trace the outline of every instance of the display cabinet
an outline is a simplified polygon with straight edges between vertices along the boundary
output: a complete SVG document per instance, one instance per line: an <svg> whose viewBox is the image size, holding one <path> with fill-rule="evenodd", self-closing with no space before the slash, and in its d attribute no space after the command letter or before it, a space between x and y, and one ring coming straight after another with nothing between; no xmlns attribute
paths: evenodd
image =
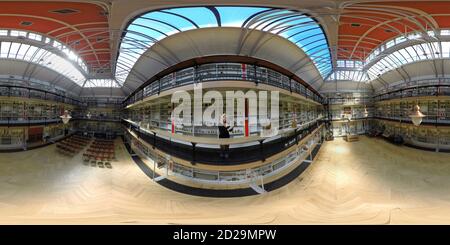
<svg viewBox="0 0 450 245"><path fill-rule="evenodd" d="M17 147L22 147L25 137L25 129L21 128L0 127L0 149L5 148L7 149Z"/></svg>
<svg viewBox="0 0 450 245"><path fill-rule="evenodd" d="M423 120L423 123L428 124L445 125L450 123L450 98L441 98L437 97L436 99L422 98L406 100L392 100L382 101L375 103L375 117L383 119L394 120L400 120L404 122L409 122L410 120L409 115L413 109L413 108L417 103L420 107L420 111L426 116Z"/></svg>
<svg viewBox="0 0 450 245"><path fill-rule="evenodd" d="M156 128L167 131L172 131L172 115L173 108L177 104L171 104L171 96L163 96L156 99L149 100L136 106L127 107L124 111L124 118L136 123L141 127L147 129ZM301 128L310 123L320 120L324 114L323 106L306 100L299 99L290 95L280 94L279 101L279 120L278 122L280 130L288 130L294 128ZM193 120L189 114L184 118L191 122L191 125L185 125L180 122L175 122L174 129L175 133L185 135L207 137L218 137L218 129L216 124L212 122L204 122L203 125L193 125ZM245 132L244 123L244 117L238 114L237 102L235 99L234 118L237 123L231 133L231 137L239 137L244 136ZM253 115L250 113L248 117L249 121L249 135L259 135L262 130L261 124L257 123L259 119L257 115ZM234 88L222 88L220 91L222 98L226 99L226 91L235 90ZM206 109L212 105L212 103L206 103L204 100L201 109L203 114ZM194 96L191 96L191 113L195 111ZM267 104L267 112L270 116L270 95L269 93ZM258 113L258 107L253 108L251 102L249 105L249 112L254 111ZM226 101L223 106L223 113L226 113ZM206 94L209 90L207 89L202 92ZM232 119L228 118L229 123L232 123Z"/></svg>

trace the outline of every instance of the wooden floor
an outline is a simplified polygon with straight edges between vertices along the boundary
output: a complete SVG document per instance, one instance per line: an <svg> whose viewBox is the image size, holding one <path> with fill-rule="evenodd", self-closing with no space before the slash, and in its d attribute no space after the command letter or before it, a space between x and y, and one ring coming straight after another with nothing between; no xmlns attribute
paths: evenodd
<svg viewBox="0 0 450 245"><path fill-rule="evenodd" d="M0 155L0 224L33 224L37 223L92 224L142 223L147 224L303 224L307 223L370 224L450 223L450 154L427 152L405 147L394 146L380 139L362 137L356 142L346 142L341 139L325 143L310 168L289 185L268 194L248 197L223 199L195 197L174 192L152 182L135 164L127 154L123 145L117 140L119 162L113 162L113 169L84 166L80 155L70 159L57 153L54 145L21 153L4 153Z"/></svg>

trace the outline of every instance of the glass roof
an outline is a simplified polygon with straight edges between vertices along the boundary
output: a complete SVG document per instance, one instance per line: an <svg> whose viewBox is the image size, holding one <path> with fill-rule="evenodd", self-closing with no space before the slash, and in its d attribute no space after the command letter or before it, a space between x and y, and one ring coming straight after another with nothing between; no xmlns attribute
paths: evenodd
<svg viewBox="0 0 450 245"><path fill-rule="evenodd" d="M298 46L311 58L324 78L332 71L331 56L326 37L320 25L312 18L302 13L290 10L259 7L242 7L222 6L220 7L187 7L167 9L153 11L142 15L133 20L126 29L121 45L116 68L116 79L122 85L136 62L143 53L155 43L164 38L176 33L197 28L216 27L237 27L255 29L273 33L289 40Z"/></svg>
<svg viewBox="0 0 450 245"><path fill-rule="evenodd" d="M84 87L90 87L88 88L95 87L108 87L106 88L114 87L120 87L120 86L115 79L90 79L85 82Z"/></svg>
<svg viewBox="0 0 450 245"><path fill-rule="evenodd" d="M89 72L86 63L68 46L54 39L38 33L20 30L12 30L0 29L0 38L9 38L8 41L0 41L0 58L5 59L13 59L22 60L40 65L53 70L58 73L66 77L78 85L82 87L86 80L85 75ZM17 42L9 40L12 38L17 39Z"/></svg>
<svg viewBox="0 0 450 245"><path fill-rule="evenodd" d="M78 56L71 48L64 44L52 38L36 33L26 31L18 30L0 30L0 37L11 37L31 40L40 44L45 45L49 48L53 48L57 49L62 52L63 52L66 58L77 64L85 73L89 72L86 64L81 57Z"/></svg>
<svg viewBox="0 0 450 245"><path fill-rule="evenodd" d="M388 72L404 65L424 60L445 59L450 59L450 41L436 41L434 42L426 42L419 44L412 43L410 46L402 47L394 51L385 54L379 53L377 57L368 57L365 62L360 61L342 60L337 60L337 69L325 80L329 81L344 80L364 82L369 82ZM375 58L381 58L375 62L369 63Z"/></svg>
<svg viewBox="0 0 450 245"><path fill-rule="evenodd" d="M449 58L450 42L431 42L427 43L419 44L400 49L386 56L378 61L372 66L367 70L368 75L370 79L374 79L378 76L389 71L397 68L403 65L414 62L424 60L428 60L445 58Z"/></svg>
<svg viewBox="0 0 450 245"><path fill-rule="evenodd" d="M342 81L350 81L365 82L369 80L369 78L366 73L366 72L361 71L347 70L337 70L339 71L335 71L332 73L330 75L327 79L327 81L337 81L335 80Z"/></svg>
<svg viewBox="0 0 450 245"><path fill-rule="evenodd" d="M55 71L63 75L77 84L82 86L85 80L85 76L77 69L73 63L67 60L67 58L62 57L46 49L27 44L15 42L1 41L0 44L0 59L13 59L22 60L40 65L46 67Z"/></svg>

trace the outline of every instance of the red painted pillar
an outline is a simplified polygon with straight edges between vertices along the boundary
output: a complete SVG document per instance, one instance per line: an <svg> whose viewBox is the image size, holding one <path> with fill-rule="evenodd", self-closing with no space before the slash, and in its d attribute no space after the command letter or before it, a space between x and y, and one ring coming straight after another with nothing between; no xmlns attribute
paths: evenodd
<svg viewBox="0 0 450 245"><path fill-rule="evenodd" d="M175 132L175 124L173 112L174 110L174 105L172 102L172 106L171 121L171 133L174 134Z"/></svg>
<svg viewBox="0 0 450 245"><path fill-rule="evenodd" d="M245 80L246 80L246 64L241 64L242 74L242 79Z"/></svg>
<svg viewBox="0 0 450 245"><path fill-rule="evenodd" d="M245 98L245 119L244 123L245 133L245 137L248 137L249 135L249 106L248 98Z"/></svg>

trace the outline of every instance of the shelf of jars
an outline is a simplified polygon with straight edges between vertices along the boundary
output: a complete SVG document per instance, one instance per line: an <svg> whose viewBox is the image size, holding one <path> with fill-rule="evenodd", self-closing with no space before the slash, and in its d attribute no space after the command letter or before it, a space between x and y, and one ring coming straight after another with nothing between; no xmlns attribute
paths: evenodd
<svg viewBox="0 0 450 245"><path fill-rule="evenodd" d="M443 85L441 84L436 84L434 85L423 85L410 87L406 87L398 89L394 89L387 91L379 92L373 96L373 101L380 101L396 99L400 99L416 97L445 96L450 96L450 84Z"/></svg>
<svg viewBox="0 0 450 245"><path fill-rule="evenodd" d="M91 107L87 106L89 107L78 107L74 109L71 113L72 117L78 119L82 120L103 121L113 121L120 122L122 116L121 112L121 108L115 107Z"/></svg>
<svg viewBox="0 0 450 245"><path fill-rule="evenodd" d="M2 85L0 83L0 97L10 98L14 99L15 98L25 98L30 99L50 101L79 106L83 105L83 102L79 100L65 95L60 92L51 92L36 88L18 86Z"/></svg>
<svg viewBox="0 0 450 245"><path fill-rule="evenodd" d="M389 87L383 87L374 92L378 95L393 92L397 92L406 89L416 89L422 87L427 87L442 86L447 92L448 93L449 92L448 87L449 85L450 87L450 78L424 78L420 79L417 79L405 82L406 81L401 81L390 84Z"/></svg>
<svg viewBox="0 0 450 245"><path fill-rule="evenodd" d="M383 132L384 137L395 136L393 135L401 136L405 144L437 151L443 151L450 152L450 126L441 126L441 127L421 125L422 126L415 126L408 123L404 123L397 121L379 120L374 121L374 129L380 132Z"/></svg>
<svg viewBox="0 0 450 245"><path fill-rule="evenodd" d="M89 136L95 136L102 137L106 136L108 138L115 138L115 136L124 134L123 133L123 128L121 123L119 122L96 121L84 120L75 120L73 123L73 127L76 131L86 135Z"/></svg>
<svg viewBox="0 0 450 245"><path fill-rule="evenodd" d="M174 133L171 133L171 125L169 122L166 127L153 127L148 124L144 124L127 119L123 119L125 122L130 124L144 132L151 135L154 133L160 137L164 137L184 144L191 145L191 142L201 143L204 147L208 147L208 145L212 145L216 146L218 141L218 131L217 126L205 126L185 127L188 129L182 130L185 128L179 127L174 127ZM270 137L265 136L261 136L262 127L250 125L249 127L250 131L249 137L245 137L243 127L235 127L232 132L230 132L230 140L237 146L251 145L258 144L258 140L264 140L264 142L268 142L274 139L280 138L280 137L293 134L296 131L301 131L319 123L324 119L323 115L308 121L296 121L295 126L290 119L288 124L282 124L279 128L278 134ZM192 134L192 129L194 130L195 134Z"/></svg>
<svg viewBox="0 0 450 245"><path fill-rule="evenodd" d="M315 92L298 82L280 73L267 68L250 65L234 63L216 63L214 64L205 64L194 67L187 68L167 75L158 80L154 81L148 85L129 96L123 103L124 107L133 104L150 96L158 94L163 91L186 85L188 85L200 82L217 81L229 80L246 81L270 85L290 91L301 95L307 98L322 104L324 101L322 97L319 93Z"/></svg>
<svg viewBox="0 0 450 245"><path fill-rule="evenodd" d="M334 121L345 121L348 117L352 120L358 120L370 118L374 113L374 108L371 106L363 106L360 105L356 106L331 106L330 109L331 120Z"/></svg>
<svg viewBox="0 0 450 245"><path fill-rule="evenodd" d="M322 135L322 128L318 128L308 136L302 139L302 141L289 153L279 158L260 166L252 168L243 168L238 170L232 171L213 170L203 169L196 165L187 166L185 163L179 163L177 159L154 150L152 146L136 138L129 133L125 133L125 139L142 158L147 165L158 175L183 184L194 185L201 184L205 188L216 186L226 187L227 189L231 189L249 185L257 180L270 182L280 178L287 174L306 160L312 160L312 151L321 143Z"/></svg>
<svg viewBox="0 0 450 245"><path fill-rule="evenodd" d="M87 107L102 108L114 108L118 109L122 108L122 104L125 98L123 97L87 97L85 96L80 99L84 102Z"/></svg>
<svg viewBox="0 0 450 245"><path fill-rule="evenodd" d="M217 126L208 126L204 125L200 126L194 126L174 125L174 133L179 135L201 137L218 138L218 130ZM279 119L279 132L282 133L285 131L293 131L293 123L294 121L296 126L295 128L299 130L303 129L314 123L315 123L325 118L321 115L317 115L314 117L298 117L297 120L289 119ZM135 121L131 118L127 119L123 119L143 129L150 130L158 129L162 131L171 132L172 130L172 125L171 121L159 121L155 120L149 121ZM230 133L230 138L235 138L244 137L244 126L234 126L233 130ZM249 127L249 135L259 135L263 128L258 124L254 125L250 124Z"/></svg>
<svg viewBox="0 0 450 245"><path fill-rule="evenodd" d="M411 100L406 100L384 101L375 103L374 117L382 119L407 122L411 122L411 118L409 116L412 112L415 105L419 105L421 111L425 116L421 122L425 124L446 125L450 124L450 98L445 98L437 97L436 99L432 99L418 98Z"/></svg>
<svg viewBox="0 0 450 245"><path fill-rule="evenodd" d="M50 142L54 142L66 136L67 132L73 131L73 126L70 121L68 125L60 124L47 125L37 126L20 126L0 127L0 150L12 150L16 149L25 150L28 148L46 144Z"/></svg>
<svg viewBox="0 0 450 245"><path fill-rule="evenodd" d="M0 149L21 148L24 146L25 139L25 129L23 128L4 128L0 127Z"/></svg>
<svg viewBox="0 0 450 245"><path fill-rule="evenodd" d="M327 101L330 106L345 106L364 105L369 105L373 103L373 99L370 97L352 97L348 98L328 98Z"/></svg>
<svg viewBox="0 0 450 245"><path fill-rule="evenodd" d="M66 105L56 102L45 101L39 102L29 101L11 100L0 100L0 124L4 125L25 124L40 124L53 123L61 121L60 117L64 110L72 110L74 106L70 105Z"/></svg>
<svg viewBox="0 0 450 245"><path fill-rule="evenodd" d="M147 101L139 106L126 109L122 112L123 118L137 124L144 129L157 129L169 132L172 132L172 118L171 114L175 105L170 104L170 96L163 96L157 100ZM325 113L322 106L299 100L287 95L280 95L279 106L279 117L277 122L280 130L291 128L294 122L300 128L309 123L321 119ZM182 135L204 137L217 137L218 133L218 129L216 124L204 122L203 125L187 126L180 123L174 122L174 133ZM244 136L244 118L238 115L238 110L235 106L234 115L235 123L228 117L228 122L235 126L233 130L230 134L231 138ZM255 116L249 115L249 135L258 135L262 129L259 123L251 123L258 122L259 117ZM203 103L201 108L202 114L210 104ZM249 111L256 111L259 109L250 106ZM191 122L193 121L191 117L187 116L187 120ZM226 107L224 107L222 112L226 112ZM194 112L196 108L191 108L191 111ZM192 100L191 105L195 104Z"/></svg>
<svg viewBox="0 0 450 245"><path fill-rule="evenodd" d="M371 120L373 119L365 118L364 119L358 120L353 120L349 121L344 120L340 121L333 121L331 124L331 131L333 132L333 136L338 137L340 137L348 135L359 135L366 134L370 131L371 127Z"/></svg>

